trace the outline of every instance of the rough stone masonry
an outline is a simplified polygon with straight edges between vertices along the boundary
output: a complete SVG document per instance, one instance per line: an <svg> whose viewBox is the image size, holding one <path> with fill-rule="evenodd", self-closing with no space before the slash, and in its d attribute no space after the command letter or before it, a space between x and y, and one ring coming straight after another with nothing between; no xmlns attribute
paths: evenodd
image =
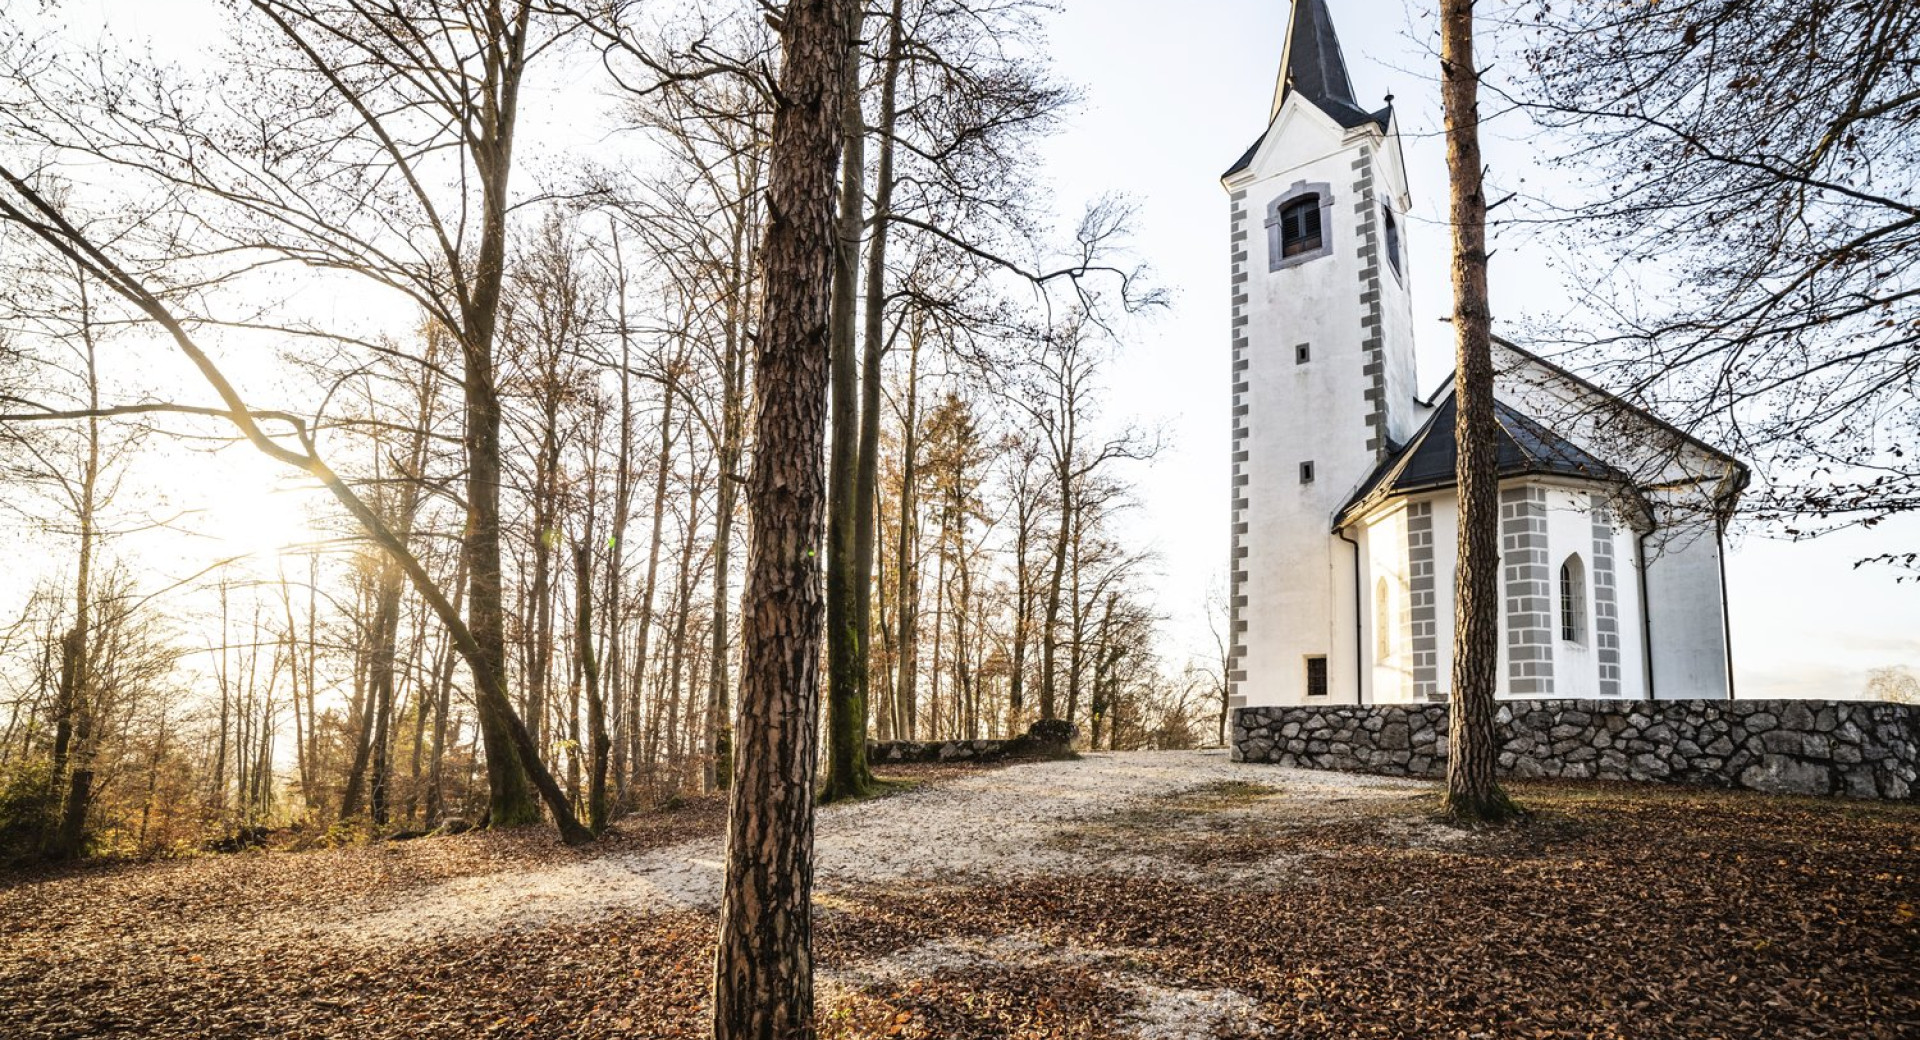
<svg viewBox="0 0 1920 1040"><path fill-rule="evenodd" d="M1544 700L1501 703L1496 718L1501 746L1499 769L1508 776L1616 779L1748 788L1768 792L1904 800L1920 798L1920 706L1868 702L1777 700L1735 701L1662 701ZM1445 773L1447 705L1400 705L1253 707L1234 710L1234 760L1401 776L1439 777Z"/></svg>

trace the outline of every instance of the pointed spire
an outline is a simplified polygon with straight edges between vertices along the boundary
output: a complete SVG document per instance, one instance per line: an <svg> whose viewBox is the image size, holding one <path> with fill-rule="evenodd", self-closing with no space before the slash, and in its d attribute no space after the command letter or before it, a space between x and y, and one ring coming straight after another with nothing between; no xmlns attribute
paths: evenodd
<svg viewBox="0 0 1920 1040"><path fill-rule="evenodd" d="M1392 115L1391 96L1386 107L1372 113L1365 110L1357 102L1325 0L1292 0L1292 17L1270 111L1268 133L1289 93L1298 93L1346 129L1355 129L1372 122L1384 131L1388 128ZM1264 132L1222 176L1228 178L1248 168L1266 137Z"/></svg>
<svg viewBox="0 0 1920 1040"><path fill-rule="evenodd" d="M1363 109L1356 100L1326 0L1293 0L1291 24L1276 85L1270 118L1276 115L1289 91L1297 92L1346 127L1352 128L1380 117Z"/></svg>

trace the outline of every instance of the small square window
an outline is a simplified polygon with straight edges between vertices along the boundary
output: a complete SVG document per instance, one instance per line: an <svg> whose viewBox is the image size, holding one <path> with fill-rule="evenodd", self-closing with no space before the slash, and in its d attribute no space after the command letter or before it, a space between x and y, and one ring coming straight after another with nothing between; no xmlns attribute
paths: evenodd
<svg viewBox="0 0 1920 1040"><path fill-rule="evenodd" d="M1310 345L1305 343L1296 345L1295 350L1297 364L1306 364L1310 359Z"/></svg>
<svg viewBox="0 0 1920 1040"><path fill-rule="evenodd" d="M1306 695L1311 698L1325 698L1328 694L1328 680L1327 659L1323 656L1311 656L1306 658Z"/></svg>
<svg viewBox="0 0 1920 1040"><path fill-rule="evenodd" d="M1310 461L1300 463L1299 469L1300 477L1300 482L1304 484L1313 482L1315 478L1314 463Z"/></svg>

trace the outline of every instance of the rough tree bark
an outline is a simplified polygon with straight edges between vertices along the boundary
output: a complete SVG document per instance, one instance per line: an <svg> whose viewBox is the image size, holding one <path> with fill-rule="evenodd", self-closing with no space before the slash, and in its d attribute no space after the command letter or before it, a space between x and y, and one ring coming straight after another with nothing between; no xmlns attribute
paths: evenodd
<svg viewBox="0 0 1920 1040"><path fill-rule="evenodd" d="M1498 822L1515 812L1495 778L1494 696L1498 677L1498 488L1485 233L1486 212L1478 134L1477 94L1480 75L1473 59L1473 0L1443 0L1441 7L1441 53L1453 247L1456 425L1459 526L1447 781L1444 812L1460 823Z"/></svg>
<svg viewBox="0 0 1920 1040"><path fill-rule="evenodd" d="M742 618L742 676L726 867L716 955L714 1014L715 1040L789 1040L814 1037L811 944L813 793L823 603L817 554L822 542L825 421L835 182L852 11L851 0L790 0L780 20L783 60L771 145L762 319L755 380L759 408L748 500L752 526Z"/></svg>

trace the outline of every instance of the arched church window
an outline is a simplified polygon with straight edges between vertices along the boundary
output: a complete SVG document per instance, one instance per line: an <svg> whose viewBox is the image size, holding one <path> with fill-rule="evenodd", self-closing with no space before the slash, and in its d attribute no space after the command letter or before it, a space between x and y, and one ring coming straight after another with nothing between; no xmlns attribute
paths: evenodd
<svg viewBox="0 0 1920 1040"><path fill-rule="evenodd" d="M1332 189L1328 183L1296 181L1286 192L1266 203L1264 225L1267 235L1269 270L1275 271L1310 262L1331 253L1331 228L1327 227L1323 211L1330 208Z"/></svg>
<svg viewBox="0 0 1920 1040"><path fill-rule="evenodd" d="M1323 243L1319 194L1308 194L1289 201L1281 208L1278 224L1282 258L1320 250Z"/></svg>
<svg viewBox="0 0 1920 1040"><path fill-rule="evenodd" d="M1397 222L1390 208L1382 207L1385 244L1388 260L1396 274L1402 273L1400 243L1400 238Z"/></svg>
<svg viewBox="0 0 1920 1040"><path fill-rule="evenodd" d="M1585 607L1586 599L1584 566L1578 554L1572 554L1564 561L1560 569L1560 618L1561 638L1566 642L1585 643Z"/></svg>
<svg viewBox="0 0 1920 1040"><path fill-rule="evenodd" d="M1392 636L1393 620L1389 587L1386 579L1382 577L1377 581L1375 589L1375 618L1376 656L1377 660L1384 661L1390 658L1392 653Z"/></svg>

